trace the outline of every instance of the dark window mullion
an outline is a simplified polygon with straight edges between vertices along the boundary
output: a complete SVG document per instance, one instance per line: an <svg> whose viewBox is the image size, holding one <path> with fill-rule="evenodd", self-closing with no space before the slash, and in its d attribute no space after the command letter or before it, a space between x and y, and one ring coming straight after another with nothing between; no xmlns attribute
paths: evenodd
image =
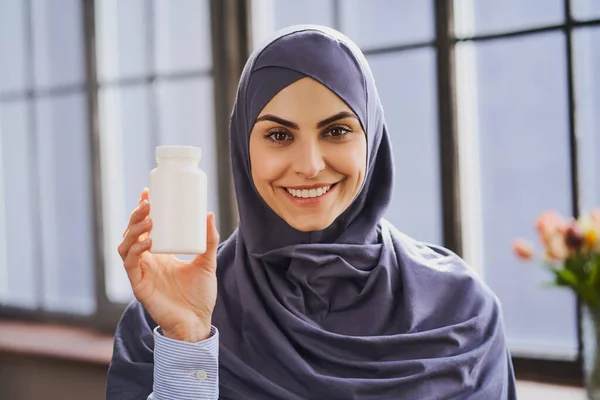
<svg viewBox="0 0 600 400"><path fill-rule="evenodd" d="M527 29L517 30L499 33L486 34L461 37L456 37L455 42L474 41L481 41L501 39L521 36L537 34L548 32L563 30L565 29L565 24L555 24ZM600 26L600 19L597 19L585 21L575 21L570 18L568 23L571 28L578 28L592 26Z"/></svg>
<svg viewBox="0 0 600 400"><path fill-rule="evenodd" d="M573 31L575 22L572 17L571 0L564 0L565 26L564 24L565 40L568 99L569 144L571 168L571 189L572 213L573 217L578 218L580 214L579 173L576 110L575 107L575 86L573 60L574 55L573 48ZM583 346L582 305L581 299L577 297L576 307L577 327L578 348L577 363L580 368L583 366Z"/></svg>
<svg viewBox="0 0 600 400"><path fill-rule="evenodd" d="M461 255L462 249L461 214L460 209L460 187L458 165L458 138L456 118L455 68L454 57L454 27L453 2L446 0L435 0L435 28L436 36L435 40L437 67L439 149L440 161L440 181L442 197L443 232L444 246Z"/></svg>
<svg viewBox="0 0 600 400"><path fill-rule="evenodd" d="M213 90L217 160L219 211L219 230L222 238L226 238L233 232L237 225L237 205L234 191L230 161L229 130L231 111L235 103L238 81L249 54L250 14L248 10L250 6L246 0L220 0L210 1L211 29L211 43L213 63Z"/></svg>
<svg viewBox="0 0 600 400"><path fill-rule="evenodd" d="M101 328L109 317L107 311L111 306L106 294L104 242L102 196L100 133L98 122L98 81L96 55L96 49L95 0L82 0L82 18L84 29L84 55L86 75L85 79L86 91L88 131L90 138L89 152L91 165L92 199L93 220L94 256L95 265L94 265L96 312L93 324Z"/></svg>
<svg viewBox="0 0 600 400"><path fill-rule="evenodd" d="M403 44L389 46L369 48L363 49L363 53L367 56L379 54L391 53L419 49L437 46L436 41L428 41L426 42L422 42Z"/></svg>

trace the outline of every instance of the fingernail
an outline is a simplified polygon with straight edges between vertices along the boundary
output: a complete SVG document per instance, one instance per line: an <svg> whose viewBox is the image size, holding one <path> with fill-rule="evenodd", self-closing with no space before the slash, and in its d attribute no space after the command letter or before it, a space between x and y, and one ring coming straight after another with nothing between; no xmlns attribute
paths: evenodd
<svg viewBox="0 0 600 400"><path fill-rule="evenodd" d="M142 203L142 208L146 208L147 207L149 203L148 204L148 200L144 199Z"/></svg>

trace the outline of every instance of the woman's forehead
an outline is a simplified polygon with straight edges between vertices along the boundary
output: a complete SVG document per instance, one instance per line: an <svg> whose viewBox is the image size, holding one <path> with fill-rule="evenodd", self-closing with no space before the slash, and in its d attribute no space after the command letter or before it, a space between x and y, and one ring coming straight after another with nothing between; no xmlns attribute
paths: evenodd
<svg viewBox="0 0 600 400"><path fill-rule="evenodd" d="M261 111L259 116L269 113L273 113L293 115L298 114L312 114L316 117L322 114L329 114L333 112L348 111L353 112L351 108L335 93L324 85L309 77L305 77L290 84L274 95Z"/></svg>

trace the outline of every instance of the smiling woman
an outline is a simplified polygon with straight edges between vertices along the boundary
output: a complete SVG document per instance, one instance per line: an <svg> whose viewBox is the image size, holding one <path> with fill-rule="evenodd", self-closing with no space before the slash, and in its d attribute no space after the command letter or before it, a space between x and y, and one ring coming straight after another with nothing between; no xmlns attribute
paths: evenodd
<svg viewBox="0 0 600 400"><path fill-rule="evenodd" d="M137 300L127 309L117 330L114 356L109 373L107 399L140 398L283 399L385 399L400 398L430 400L445 398L511 400L516 398L513 370L506 344L500 304L492 292L462 260L447 249L422 243L401 233L382 217L391 201L394 172L390 137L371 70L357 46L337 31L313 26L288 28L250 57L242 75L231 119L231 161L240 217L239 228L219 246L213 219L209 220L207 252L188 263L147 253L148 213L145 191L134 214L128 232L119 248Z"/></svg>
<svg viewBox="0 0 600 400"><path fill-rule="evenodd" d="M302 232L324 230L347 208L358 194L364 181L367 158L365 133L357 117L347 104L328 88L311 78L302 78L283 89L263 108L250 135L249 149L252 177L258 193L270 208L291 226Z"/></svg>

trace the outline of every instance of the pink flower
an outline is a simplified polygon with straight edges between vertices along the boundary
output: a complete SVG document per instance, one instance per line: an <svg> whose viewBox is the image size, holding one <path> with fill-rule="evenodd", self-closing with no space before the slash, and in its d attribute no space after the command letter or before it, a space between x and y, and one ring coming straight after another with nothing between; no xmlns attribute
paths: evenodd
<svg viewBox="0 0 600 400"><path fill-rule="evenodd" d="M595 209L591 211L590 215L592 222L600 226L600 209Z"/></svg>
<svg viewBox="0 0 600 400"><path fill-rule="evenodd" d="M549 237L548 241L545 245L546 249L546 255L549 259L559 261L563 261L569 256L569 251L567 246L563 234L558 233Z"/></svg>
<svg viewBox="0 0 600 400"><path fill-rule="evenodd" d="M546 246L553 237L559 234L563 235L566 231L568 227L567 223L561 215L555 210L543 212L538 218L536 224L537 229L540 235L542 241Z"/></svg>
<svg viewBox="0 0 600 400"><path fill-rule="evenodd" d="M533 247L529 242L523 239L518 239L513 242L513 250L520 259L527 260L531 260L534 254Z"/></svg>

